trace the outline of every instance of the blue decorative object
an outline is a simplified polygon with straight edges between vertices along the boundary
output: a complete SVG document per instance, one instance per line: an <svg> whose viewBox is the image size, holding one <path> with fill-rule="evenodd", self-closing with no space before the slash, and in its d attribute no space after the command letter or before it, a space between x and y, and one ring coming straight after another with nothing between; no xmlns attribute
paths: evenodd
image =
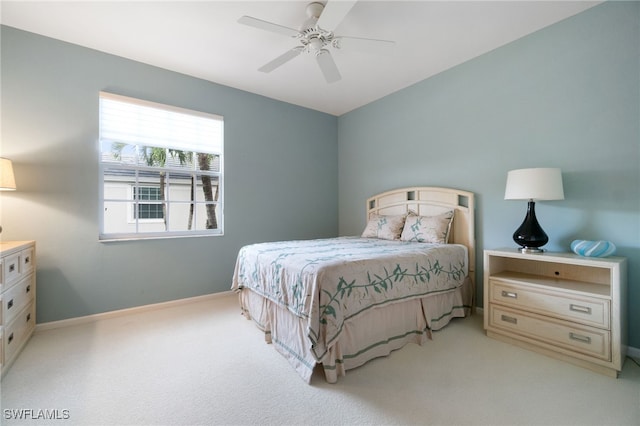
<svg viewBox="0 0 640 426"><path fill-rule="evenodd" d="M602 241L574 240L571 244L571 250L578 255L586 257L606 257L614 254L616 250L616 246L610 241Z"/></svg>

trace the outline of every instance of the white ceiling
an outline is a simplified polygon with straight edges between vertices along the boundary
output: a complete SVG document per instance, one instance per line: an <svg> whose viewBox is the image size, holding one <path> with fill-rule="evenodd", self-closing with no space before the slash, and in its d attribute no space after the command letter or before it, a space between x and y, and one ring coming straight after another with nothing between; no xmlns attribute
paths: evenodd
<svg viewBox="0 0 640 426"><path fill-rule="evenodd" d="M301 55L269 74L256 71L259 67L297 45L296 39L239 24L237 18L246 15L297 29L306 18L306 1L44 1L19 1L1 0L0 20L2 24L80 45L331 114L340 115L366 104L596 5L599 1L359 1L335 30L336 35L392 40L397 43L389 56L372 55L353 51L333 50L332 53L343 79L333 84L326 83L314 59L308 55Z"/></svg>

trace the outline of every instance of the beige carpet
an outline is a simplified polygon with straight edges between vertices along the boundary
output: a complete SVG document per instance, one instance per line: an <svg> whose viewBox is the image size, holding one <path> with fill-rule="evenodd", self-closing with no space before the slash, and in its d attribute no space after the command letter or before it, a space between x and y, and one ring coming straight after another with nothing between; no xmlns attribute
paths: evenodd
<svg viewBox="0 0 640 426"><path fill-rule="evenodd" d="M485 337L480 316L456 320L423 346L411 345L347 373L337 384L328 385L318 373L308 386L270 345L266 344L257 328L240 315L235 296L224 296L190 304L36 333L1 383L2 425L224 425L228 424L291 425L311 424L334 425L380 424L491 425L640 425L640 368L628 359L620 378L613 379ZM36 419L17 420L20 415ZM59 417L45 421L42 416Z"/></svg>

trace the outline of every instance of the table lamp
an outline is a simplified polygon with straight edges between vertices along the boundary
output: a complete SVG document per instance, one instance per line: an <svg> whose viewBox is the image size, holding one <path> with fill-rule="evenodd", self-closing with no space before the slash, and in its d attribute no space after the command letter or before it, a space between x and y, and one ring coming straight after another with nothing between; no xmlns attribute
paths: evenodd
<svg viewBox="0 0 640 426"><path fill-rule="evenodd" d="M505 200L528 200L527 212L523 222L513 235L513 239L520 247L520 251L524 253L539 253L543 251L542 247L548 242L548 237L537 221L535 213L535 200L564 200L564 193L561 172L560 168L530 168L514 170L508 172L505 194Z"/></svg>
<svg viewBox="0 0 640 426"><path fill-rule="evenodd" d="M4 158L0 158L0 191L11 191L16 190L16 186L15 181L12 164L11 160ZM2 228L0 225L0 233L2 232Z"/></svg>
<svg viewBox="0 0 640 426"><path fill-rule="evenodd" d="M16 186L15 181L12 164L11 160L4 158L0 158L0 191L16 190Z"/></svg>

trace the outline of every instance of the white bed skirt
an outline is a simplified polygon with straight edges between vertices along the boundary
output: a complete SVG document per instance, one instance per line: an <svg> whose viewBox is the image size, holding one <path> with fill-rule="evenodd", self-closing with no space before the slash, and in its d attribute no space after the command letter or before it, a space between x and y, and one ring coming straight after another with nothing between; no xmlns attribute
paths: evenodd
<svg viewBox="0 0 640 426"><path fill-rule="evenodd" d="M303 379L309 383L314 369L318 363L322 365L327 382L335 383L339 376L344 376L347 370L355 368L374 358L385 356L409 343L423 344L431 336L431 332L444 328L453 318L466 316L470 313L474 291L472 282L468 277L462 286L444 293L433 294L423 298L408 300L367 310L358 316L345 321L342 334L320 361L316 361L312 353L305 320L294 315L287 310L248 289L242 289L238 295L243 315L254 322L264 332L266 342L271 343L289 362Z"/></svg>

